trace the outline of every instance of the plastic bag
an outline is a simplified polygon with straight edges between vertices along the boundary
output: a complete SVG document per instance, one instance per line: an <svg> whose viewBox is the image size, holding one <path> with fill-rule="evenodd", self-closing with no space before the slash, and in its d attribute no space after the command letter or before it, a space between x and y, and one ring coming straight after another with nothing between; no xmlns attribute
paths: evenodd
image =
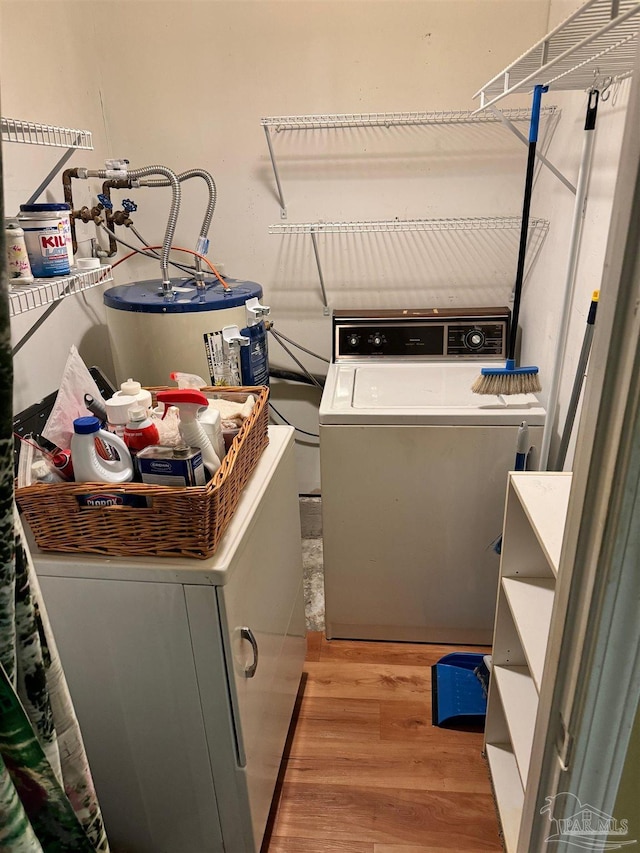
<svg viewBox="0 0 640 853"><path fill-rule="evenodd" d="M152 420L158 429L159 437L159 444L165 446L176 446L184 443L179 431L179 411L177 407L173 406L169 406L163 418L164 406L160 405L152 411Z"/></svg>
<svg viewBox="0 0 640 853"><path fill-rule="evenodd" d="M76 418L85 416L89 413L84 398L87 393L96 400L103 400L100 391L94 380L79 354L76 347L72 346L65 366L57 397L50 415L41 433L43 437L61 449L69 449L73 432L73 422Z"/></svg>
<svg viewBox="0 0 640 853"><path fill-rule="evenodd" d="M31 436L27 438L22 438L20 442L18 469L16 483L17 489L30 486L37 482L48 483L59 483L64 481L51 461L51 454L38 446Z"/></svg>

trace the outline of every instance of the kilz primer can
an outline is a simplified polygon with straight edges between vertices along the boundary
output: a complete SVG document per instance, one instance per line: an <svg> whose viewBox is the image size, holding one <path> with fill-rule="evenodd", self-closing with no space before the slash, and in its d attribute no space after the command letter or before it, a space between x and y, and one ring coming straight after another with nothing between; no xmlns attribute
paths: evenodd
<svg viewBox="0 0 640 853"><path fill-rule="evenodd" d="M70 221L70 208L68 204L47 203L21 205L18 220L24 232L24 237L32 273L37 278L42 278L69 275L73 260Z"/></svg>

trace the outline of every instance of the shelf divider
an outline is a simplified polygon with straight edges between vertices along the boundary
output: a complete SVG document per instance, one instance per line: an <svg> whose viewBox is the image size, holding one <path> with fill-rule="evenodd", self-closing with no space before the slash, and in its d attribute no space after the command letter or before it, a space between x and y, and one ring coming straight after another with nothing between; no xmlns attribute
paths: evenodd
<svg viewBox="0 0 640 853"><path fill-rule="evenodd" d="M511 481L534 532L555 575L557 577L572 480L572 472L511 473Z"/></svg>
<svg viewBox="0 0 640 853"><path fill-rule="evenodd" d="M523 790L526 786L533 741L538 702L538 695L532 678L527 667L523 666L506 667L493 665L492 676L496 681L501 698Z"/></svg>
<svg viewBox="0 0 640 853"><path fill-rule="evenodd" d="M517 845L522 813L524 804L524 792L514 754L508 744L492 744L486 743L486 750L487 760L490 768L503 836L506 853L515 853Z"/></svg>
<svg viewBox="0 0 640 853"><path fill-rule="evenodd" d="M540 692L553 606L555 589L555 580L540 578L515 578L503 577L502 584L537 692Z"/></svg>

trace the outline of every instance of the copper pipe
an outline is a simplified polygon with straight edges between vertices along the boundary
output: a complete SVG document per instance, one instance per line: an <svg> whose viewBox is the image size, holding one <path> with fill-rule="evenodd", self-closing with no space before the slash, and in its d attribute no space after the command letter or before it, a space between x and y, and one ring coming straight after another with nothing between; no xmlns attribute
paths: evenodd
<svg viewBox="0 0 640 853"><path fill-rule="evenodd" d="M102 189L102 194L111 200L110 188L123 189L131 189L131 181L127 179L108 179L103 182ZM111 233L109 237L109 257L115 255L118 249L116 241L113 235L115 230L115 223L113 217L109 215L110 211L106 211L106 221L107 227Z"/></svg>
<svg viewBox="0 0 640 853"><path fill-rule="evenodd" d="M78 178L77 169L68 169L63 172L62 179L65 203L69 204L70 210L70 225L73 251L74 255L77 251L77 243L75 227L74 210L71 181L72 178Z"/></svg>

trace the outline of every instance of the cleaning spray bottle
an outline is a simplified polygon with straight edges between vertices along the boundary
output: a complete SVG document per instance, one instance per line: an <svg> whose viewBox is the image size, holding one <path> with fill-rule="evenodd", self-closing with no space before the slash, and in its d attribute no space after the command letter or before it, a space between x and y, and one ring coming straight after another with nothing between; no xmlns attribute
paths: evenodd
<svg viewBox="0 0 640 853"><path fill-rule="evenodd" d="M173 389L157 392L157 402L165 404L165 413L169 406L176 406L179 411L181 436L187 445L200 448L204 464L212 476L220 466L220 460L207 434L198 420L198 411L204 407L208 407L208 399L202 392L190 389Z"/></svg>
<svg viewBox="0 0 640 853"><path fill-rule="evenodd" d="M208 409L201 409L198 413L198 419L212 444L217 455L221 461L226 453L220 414L212 400L208 400ZM170 374L170 379L178 383L178 389L193 389L200 390L207 384L203 378L198 375L175 371Z"/></svg>

